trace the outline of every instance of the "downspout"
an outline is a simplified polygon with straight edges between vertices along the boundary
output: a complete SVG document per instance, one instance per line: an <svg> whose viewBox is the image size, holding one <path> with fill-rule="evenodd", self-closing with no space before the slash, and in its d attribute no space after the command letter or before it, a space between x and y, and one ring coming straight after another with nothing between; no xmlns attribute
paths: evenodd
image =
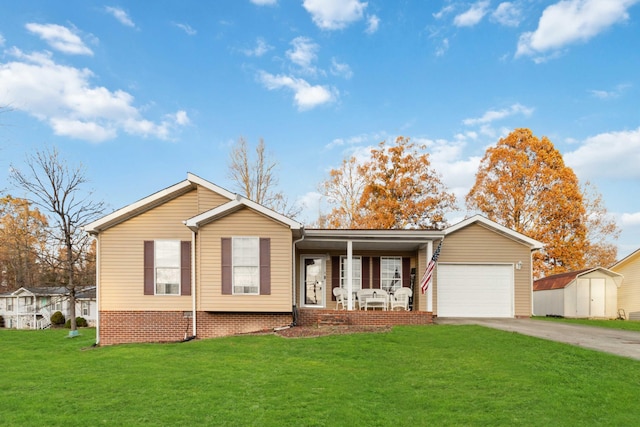
<svg viewBox="0 0 640 427"><path fill-rule="evenodd" d="M296 282L296 262L297 258L296 253L296 244L304 240L305 238L304 228L301 229L302 234L300 239L293 241L292 248L292 295L293 299L292 312L293 317L292 326L296 326L297 320L297 305Z"/></svg>
<svg viewBox="0 0 640 427"><path fill-rule="evenodd" d="M95 344L96 346L100 344L100 288L101 290L100 281L100 272L101 268L100 257L101 251L100 238L100 234L95 234L96 242L96 308L96 340Z"/></svg>
<svg viewBox="0 0 640 427"><path fill-rule="evenodd" d="M197 234L196 231L192 230L192 235L191 268L191 282L192 290L191 288L192 298L192 338L196 337L197 318L196 305L196 276L196 238Z"/></svg>

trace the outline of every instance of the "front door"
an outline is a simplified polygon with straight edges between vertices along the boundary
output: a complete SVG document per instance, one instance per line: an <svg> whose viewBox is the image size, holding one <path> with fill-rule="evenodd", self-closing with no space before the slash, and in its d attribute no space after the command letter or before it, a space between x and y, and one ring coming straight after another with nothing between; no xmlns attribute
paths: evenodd
<svg viewBox="0 0 640 427"><path fill-rule="evenodd" d="M324 307L325 271L324 267L325 261L324 257L310 257L302 257L303 273L303 289L302 291L303 305L308 306L313 306Z"/></svg>

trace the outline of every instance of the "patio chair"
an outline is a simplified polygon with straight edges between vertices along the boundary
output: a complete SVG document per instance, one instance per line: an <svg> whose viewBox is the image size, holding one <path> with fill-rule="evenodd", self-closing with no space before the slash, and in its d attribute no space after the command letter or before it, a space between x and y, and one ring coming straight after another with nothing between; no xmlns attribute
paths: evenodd
<svg viewBox="0 0 640 427"><path fill-rule="evenodd" d="M403 287L396 290L391 300L391 310L401 309L405 310L409 310L409 300L412 295L412 290L407 287Z"/></svg>
<svg viewBox="0 0 640 427"><path fill-rule="evenodd" d="M357 291L357 295L358 305L360 310L366 310L366 299L372 297L373 293L373 289L361 289Z"/></svg>
<svg viewBox="0 0 640 427"><path fill-rule="evenodd" d="M335 296L336 300L336 308L334 309L338 310L340 305L342 306L341 310L345 310L347 302L346 303L347 295L346 290L343 289L343 288L337 287L333 289L333 295Z"/></svg>

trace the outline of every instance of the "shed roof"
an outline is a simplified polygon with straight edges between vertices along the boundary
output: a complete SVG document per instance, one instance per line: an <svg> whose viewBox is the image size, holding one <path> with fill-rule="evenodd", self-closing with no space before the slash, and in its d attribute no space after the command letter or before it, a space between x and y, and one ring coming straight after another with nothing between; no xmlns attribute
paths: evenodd
<svg viewBox="0 0 640 427"><path fill-rule="evenodd" d="M590 268L579 270L562 273L545 277L534 281L533 286L533 291L549 290L558 289L563 289L579 277L590 273L594 271L600 271L614 278L615 284L619 287L622 279L622 275L602 267L596 267L594 268Z"/></svg>

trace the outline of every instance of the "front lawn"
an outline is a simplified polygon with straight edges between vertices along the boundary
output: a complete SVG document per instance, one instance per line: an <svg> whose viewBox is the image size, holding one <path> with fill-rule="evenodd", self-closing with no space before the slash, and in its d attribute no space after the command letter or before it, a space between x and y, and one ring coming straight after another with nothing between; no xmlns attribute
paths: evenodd
<svg viewBox="0 0 640 427"><path fill-rule="evenodd" d="M553 321L572 324L578 324L582 325L602 327L625 330L636 331L640 331L640 321L616 320L592 319L576 319L552 317L547 317L539 316L534 319Z"/></svg>
<svg viewBox="0 0 640 427"><path fill-rule="evenodd" d="M475 326L440 325L397 327L388 333L372 333L291 339L270 335L233 337L174 344L127 345L92 348L94 330L84 329L79 338L66 338L67 330L24 331L0 330L3 370L0 395L0 424L9 426L58 425L72 426L197 425L262 426L477 425L635 425L640 417L640 407L637 403L640 365L637 361L526 336Z"/></svg>

